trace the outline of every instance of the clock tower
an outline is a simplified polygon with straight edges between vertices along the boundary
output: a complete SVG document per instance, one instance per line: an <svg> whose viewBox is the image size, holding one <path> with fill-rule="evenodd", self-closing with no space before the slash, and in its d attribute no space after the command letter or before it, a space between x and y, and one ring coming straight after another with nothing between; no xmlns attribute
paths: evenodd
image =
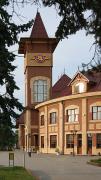
<svg viewBox="0 0 101 180"><path fill-rule="evenodd" d="M53 53L59 41L58 39L54 38L49 38L43 23L39 12L37 12L37 13L32 30L31 34L29 38L21 38L20 41L19 48L19 52L20 54L24 54L24 63L25 83L25 106L31 106L36 105L36 104L50 99L51 98L52 80L52 75L53 57Z"/></svg>
<svg viewBox="0 0 101 180"><path fill-rule="evenodd" d="M53 53L59 41L59 39L53 38L49 38L45 28L39 12L37 12L33 27L31 33L30 37L26 38L26 37L20 39L19 46L19 54L24 54L24 64L25 84L25 109L20 118L19 123L19 136L20 141L19 143L20 147L24 148L28 151L30 147L37 147L38 145L38 135L39 129L38 131L39 120L39 116L38 111L34 109L35 105L37 104L48 100L51 99L52 87L52 75L53 57ZM24 139L24 143L23 141L22 139Z"/></svg>

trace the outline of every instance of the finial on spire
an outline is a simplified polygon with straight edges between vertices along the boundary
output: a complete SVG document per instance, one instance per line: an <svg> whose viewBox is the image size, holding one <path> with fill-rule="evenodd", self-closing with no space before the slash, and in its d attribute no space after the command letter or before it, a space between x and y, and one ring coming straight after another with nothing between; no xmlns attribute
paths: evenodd
<svg viewBox="0 0 101 180"><path fill-rule="evenodd" d="M37 5L37 13L39 13L39 7Z"/></svg>
<svg viewBox="0 0 101 180"><path fill-rule="evenodd" d="M79 66L78 67L78 71L80 71Z"/></svg>
<svg viewBox="0 0 101 180"><path fill-rule="evenodd" d="M48 34L47 33L44 25L40 14L38 11L38 5L37 7L37 12L36 16L32 30L31 35L30 37L33 38L48 38Z"/></svg>
<svg viewBox="0 0 101 180"><path fill-rule="evenodd" d="M64 75L65 73L65 67L64 69Z"/></svg>

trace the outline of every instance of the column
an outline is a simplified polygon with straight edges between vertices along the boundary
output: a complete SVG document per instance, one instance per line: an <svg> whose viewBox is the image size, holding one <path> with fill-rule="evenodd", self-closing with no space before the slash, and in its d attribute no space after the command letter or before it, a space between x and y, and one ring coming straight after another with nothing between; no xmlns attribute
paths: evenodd
<svg viewBox="0 0 101 180"><path fill-rule="evenodd" d="M82 100L82 155L86 155L87 153L87 100L88 99L84 98Z"/></svg>
<svg viewBox="0 0 101 180"><path fill-rule="evenodd" d="M27 135L27 151L28 151L30 147L31 149L31 123L30 125L31 118L31 114L30 110L27 110L26 113L26 121Z"/></svg>
<svg viewBox="0 0 101 180"><path fill-rule="evenodd" d="M49 144L48 131L48 113L47 106L45 106L45 133L44 140L45 148L45 152L48 153Z"/></svg>
<svg viewBox="0 0 101 180"><path fill-rule="evenodd" d="M60 102L59 105L59 119L58 117L59 123L59 130L58 135L59 133L59 139L58 137L59 141L59 149L62 154L64 154L64 115L63 102Z"/></svg>

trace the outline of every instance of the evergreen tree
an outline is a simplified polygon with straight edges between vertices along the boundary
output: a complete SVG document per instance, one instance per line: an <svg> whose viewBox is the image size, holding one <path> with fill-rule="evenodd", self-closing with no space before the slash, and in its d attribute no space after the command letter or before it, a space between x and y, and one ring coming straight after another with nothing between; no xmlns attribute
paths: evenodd
<svg viewBox="0 0 101 180"><path fill-rule="evenodd" d="M62 39L66 37L68 37L68 35L74 34L78 31L84 29L85 29L87 34L91 34L94 35L95 41L94 43L100 48L100 54L101 52L101 0L42 0L42 1L45 6L49 6L49 7L53 5L55 6L58 13L61 17L62 19L57 30L56 35L58 38ZM37 0L35 1L39 2L39 0Z"/></svg>
<svg viewBox="0 0 101 180"><path fill-rule="evenodd" d="M13 121L17 119L19 115L18 114L16 110L21 111L23 110L23 106L22 105L18 100L18 99L14 97L14 91L19 89L16 84L13 73L16 67L13 65L12 64L15 59L15 55L8 50L10 46L14 45L14 44L18 43L18 34L21 32L26 31L31 27L32 23L32 21L31 21L26 24L20 25L16 25L16 23L14 23L12 19L12 16L9 12L8 14L7 8L10 4L10 0L0 0L0 149L6 149L9 147L13 146L14 142L14 133L12 129L14 126Z"/></svg>

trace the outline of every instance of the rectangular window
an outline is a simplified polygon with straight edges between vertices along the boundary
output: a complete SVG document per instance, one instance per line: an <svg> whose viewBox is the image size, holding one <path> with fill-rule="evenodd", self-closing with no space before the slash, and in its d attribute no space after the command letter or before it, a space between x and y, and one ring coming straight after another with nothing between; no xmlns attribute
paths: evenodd
<svg viewBox="0 0 101 180"><path fill-rule="evenodd" d="M56 148L57 146L57 135L50 135L50 148Z"/></svg>
<svg viewBox="0 0 101 180"><path fill-rule="evenodd" d="M101 120L101 106L93 106L92 109L92 119L95 120Z"/></svg>
<svg viewBox="0 0 101 180"><path fill-rule="evenodd" d="M52 112L51 114L50 112L50 124L56 124L56 112Z"/></svg>
<svg viewBox="0 0 101 180"><path fill-rule="evenodd" d="M78 120L78 109L69 109L69 111L68 109L66 113L67 115L67 119L66 117L67 122L77 122Z"/></svg>
<svg viewBox="0 0 101 180"><path fill-rule="evenodd" d="M101 134L96 134L96 148L101 148Z"/></svg>
<svg viewBox="0 0 101 180"><path fill-rule="evenodd" d="M75 88L75 93L79 93L79 85L76 85Z"/></svg>
<svg viewBox="0 0 101 180"><path fill-rule="evenodd" d="M41 115L40 120L41 120L41 124L40 122L41 126L44 126L44 115Z"/></svg>
<svg viewBox="0 0 101 180"><path fill-rule="evenodd" d="M66 137L66 148L73 148L74 146L73 134L67 134Z"/></svg>
<svg viewBox="0 0 101 180"><path fill-rule="evenodd" d="M45 80L35 80L33 84L33 98L34 102L42 102L46 100L47 100L48 96L48 92L47 81Z"/></svg>
<svg viewBox="0 0 101 180"><path fill-rule="evenodd" d="M44 136L41 136L41 148L44 148Z"/></svg>

